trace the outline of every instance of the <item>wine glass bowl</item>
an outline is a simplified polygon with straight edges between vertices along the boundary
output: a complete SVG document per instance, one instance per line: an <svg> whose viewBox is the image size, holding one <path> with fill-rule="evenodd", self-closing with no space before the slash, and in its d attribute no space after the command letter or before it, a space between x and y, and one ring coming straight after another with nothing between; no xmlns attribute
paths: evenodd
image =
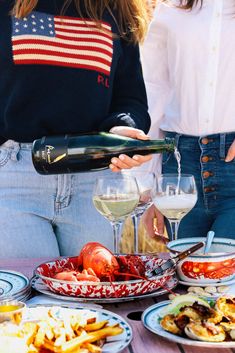
<svg viewBox="0 0 235 353"><path fill-rule="evenodd" d="M98 178L96 181L93 194L93 203L98 212L99 212L108 220L109 220L113 228L114 236L114 252L118 254L118 242L120 237L120 233L121 227L124 221L133 211L138 204L140 196L138 187L136 179L134 177L119 175L114 177L110 177Z"/></svg>
<svg viewBox="0 0 235 353"><path fill-rule="evenodd" d="M123 172L124 175L132 175L136 178L137 182L139 188L140 196L138 204L135 208L131 215L134 227L134 253L137 254L139 253L139 249L138 232L139 227L140 219L144 212L152 205L153 201L153 196L154 198L156 188L155 187L156 183L155 178L155 174L144 170L138 170L134 169L134 170Z"/></svg>
<svg viewBox="0 0 235 353"><path fill-rule="evenodd" d="M195 180L193 175L181 174L164 174L157 177L156 190L156 194L153 201L158 210L167 218L170 224L172 236L172 240L177 240L178 230L179 224L182 219L195 205L197 201L197 192Z"/></svg>

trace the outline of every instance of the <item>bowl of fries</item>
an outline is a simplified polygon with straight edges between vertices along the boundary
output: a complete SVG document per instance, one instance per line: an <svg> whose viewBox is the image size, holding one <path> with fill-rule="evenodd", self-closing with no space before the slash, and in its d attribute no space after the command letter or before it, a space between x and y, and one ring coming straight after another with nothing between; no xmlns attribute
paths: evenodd
<svg viewBox="0 0 235 353"><path fill-rule="evenodd" d="M25 303L22 302L17 300L12 299L7 299L0 301L0 323L2 323L8 321L9 321L15 324L19 324L21 322L22 318L23 312L26 306Z"/></svg>
<svg viewBox="0 0 235 353"><path fill-rule="evenodd" d="M0 324L0 342L4 344L1 345L0 352L9 353L8 347L13 347L15 343L20 343L16 350L11 352L28 353L28 352L39 353L46 352L67 353L101 353L104 347L106 352L118 352L125 348L130 342L132 337L132 332L130 326L122 318L115 314L102 309L93 309L91 310L79 307L75 309L56 306L39 306L28 308L20 326L5 324ZM19 346L22 350L17 350ZM107 349L106 343L109 348Z"/></svg>
<svg viewBox="0 0 235 353"><path fill-rule="evenodd" d="M50 291L63 295L87 298L118 298L141 295L155 291L164 287L167 281L169 281L175 275L175 270L170 269L164 272L164 274L160 276L156 276L149 279L142 278L138 279L119 281L107 282L75 281L58 279L54 278L55 274L65 270L71 271L76 269L76 265L77 257L65 257L39 265L35 270L35 276L41 278L41 279ZM146 271L151 270L157 266L161 266L164 260L150 255L140 255L141 259L145 266Z"/></svg>

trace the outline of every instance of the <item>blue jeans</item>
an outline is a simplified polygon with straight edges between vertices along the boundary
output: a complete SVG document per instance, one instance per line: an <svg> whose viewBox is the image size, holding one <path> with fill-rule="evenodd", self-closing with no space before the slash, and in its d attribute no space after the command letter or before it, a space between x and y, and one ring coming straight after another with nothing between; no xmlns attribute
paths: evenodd
<svg viewBox="0 0 235 353"><path fill-rule="evenodd" d="M83 245L89 241L98 241L111 249L113 248L113 237L111 225L94 207L92 201L92 193L95 179L100 176L107 175L113 175L111 171L107 170L100 172L81 173L66 175L50 175L46 176L37 174L32 164L31 151L31 144L21 144L10 140L0 146L0 258L17 257L55 257L61 255L77 255Z"/></svg>
<svg viewBox="0 0 235 353"><path fill-rule="evenodd" d="M217 134L207 136L199 137L176 134L177 133L166 132L166 137L174 137L181 156L181 163L182 173L194 175L196 182L198 194L198 200L195 206L182 220L179 227L178 238L191 237L204 237L209 230L214 230L217 237L225 237L235 239L235 159L231 162L227 163L224 161L228 150L235 138L235 133ZM163 158L163 173L177 173L177 164L173 154L164 153ZM169 230L169 223L167 227Z"/></svg>

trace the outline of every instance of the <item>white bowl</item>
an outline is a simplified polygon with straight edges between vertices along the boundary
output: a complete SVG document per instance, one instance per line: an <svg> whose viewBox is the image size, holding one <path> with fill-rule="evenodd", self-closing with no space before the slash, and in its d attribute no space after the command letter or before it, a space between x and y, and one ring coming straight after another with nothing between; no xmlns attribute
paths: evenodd
<svg viewBox="0 0 235 353"><path fill-rule="evenodd" d="M203 255L204 247L180 262L177 266L177 272L180 279L185 282L194 283L211 284L220 282L224 282L235 279L235 240L227 238L214 238L212 245L208 254ZM184 238L169 242L167 246L171 253L176 254L183 251L197 243L202 241L205 242L207 238L197 237L192 238Z"/></svg>

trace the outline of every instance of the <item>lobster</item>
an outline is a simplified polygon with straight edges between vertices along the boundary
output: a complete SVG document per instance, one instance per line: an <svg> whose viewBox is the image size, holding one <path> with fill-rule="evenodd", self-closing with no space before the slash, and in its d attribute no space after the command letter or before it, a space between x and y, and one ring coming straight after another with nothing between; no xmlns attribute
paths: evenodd
<svg viewBox="0 0 235 353"><path fill-rule="evenodd" d="M81 281L85 281L100 282L99 278L96 275L91 269L86 270L82 270L82 272L75 270L64 269L64 270L55 274L54 277L55 279L69 281L76 282Z"/></svg>
<svg viewBox="0 0 235 353"><path fill-rule="evenodd" d="M84 270L93 270L95 274L100 280L104 281L108 280L111 281L120 280L120 278L127 280L131 278L146 279L145 274L145 267L140 257L134 255L130 255L124 256L125 255L114 256L112 252L101 244L97 242L88 242L82 249L78 257L78 266Z"/></svg>

